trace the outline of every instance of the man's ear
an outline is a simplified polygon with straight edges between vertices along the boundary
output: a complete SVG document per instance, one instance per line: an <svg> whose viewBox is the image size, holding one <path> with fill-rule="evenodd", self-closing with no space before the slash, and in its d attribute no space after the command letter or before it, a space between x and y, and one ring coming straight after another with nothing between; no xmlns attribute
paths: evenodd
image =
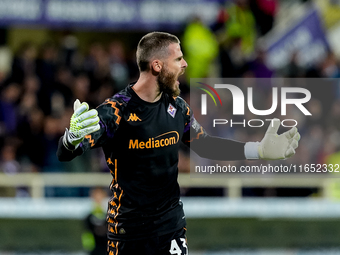
<svg viewBox="0 0 340 255"><path fill-rule="evenodd" d="M157 59L155 61L154 59L151 63L151 67L152 71L154 71L158 73L159 72L162 70L163 65L162 61L161 61Z"/></svg>

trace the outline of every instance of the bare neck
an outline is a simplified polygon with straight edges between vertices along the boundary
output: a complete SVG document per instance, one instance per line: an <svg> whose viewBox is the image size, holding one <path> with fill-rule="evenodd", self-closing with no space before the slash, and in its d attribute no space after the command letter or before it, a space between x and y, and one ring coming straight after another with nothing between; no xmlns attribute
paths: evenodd
<svg viewBox="0 0 340 255"><path fill-rule="evenodd" d="M143 100L149 102L156 102L160 99L162 94L159 90L157 82L157 76L153 76L153 75L149 73L145 73L141 72L138 80L134 86L132 87L136 94Z"/></svg>

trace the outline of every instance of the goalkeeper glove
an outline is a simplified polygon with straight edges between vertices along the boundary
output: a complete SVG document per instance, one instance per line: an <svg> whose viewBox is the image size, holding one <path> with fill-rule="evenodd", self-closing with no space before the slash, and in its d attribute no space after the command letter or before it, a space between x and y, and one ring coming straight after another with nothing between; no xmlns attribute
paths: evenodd
<svg viewBox="0 0 340 255"><path fill-rule="evenodd" d="M63 139L63 143L66 148L71 151L76 149L83 140L85 136L96 131L100 129L99 123L99 119L97 110L93 109L89 111L89 105L85 102L81 103L78 99L74 103L74 112L71 118L70 125L70 130L66 129Z"/></svg>
<svg viewBox="0 0 340 255"><path fill-rule="evenodd" d="M296 127L294 127L288 131L280 135L277 134L280 124L279 119L273 119L268 128L266 132L264 137L261 142L247 142L245 146L245 155L247 159L261 159L270 160L285 159L290 157L295 154L295 150L298 146L298 142L300 139L300 135Z"/></svg>

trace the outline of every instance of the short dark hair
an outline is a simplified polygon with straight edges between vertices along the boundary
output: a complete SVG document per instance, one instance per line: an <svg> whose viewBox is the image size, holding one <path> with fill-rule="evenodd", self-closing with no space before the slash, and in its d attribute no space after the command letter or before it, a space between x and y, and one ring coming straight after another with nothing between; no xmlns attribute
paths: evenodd
<svg viewBox="0 0 340 255"><path fill-rule="evenodd" d="M167 47L171 44L176 43L180 43L179 39L174 35L168 33L162 32L151 32L142 37L138 44L137 49L136 55L138 68L141 72L149 70L149 63L152 57L162 58L167 57L169 53Z"/></svg>

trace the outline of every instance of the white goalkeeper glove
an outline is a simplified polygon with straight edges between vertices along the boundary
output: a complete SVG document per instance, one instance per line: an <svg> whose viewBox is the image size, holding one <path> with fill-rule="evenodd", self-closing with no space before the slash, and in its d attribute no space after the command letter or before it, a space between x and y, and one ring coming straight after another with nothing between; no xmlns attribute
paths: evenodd
<svg viewBox="0 0 340 255"><path fill-rule="evenodd" d="M85 136L96 131L100 129L98 113L96 109L89 110L89 105L85 102L81 103L78 99L74 103L74 112L71 118L70 123L70 130L66 129L63 139L63 143L66 148L70 150L75 150L83 140Z"/></svg>
<svg viewBox="0 0 340 255"><path fill-rule="evenodd" d="M264 137L261 142L247 142L245 146L245 155L247 159L261 159L270 160L285 159L290 157L295 154L295 150L298 146L298 142L300 139L300 135L296 127L294 127L288 131L280 135L277 134L280 124L280 119L273 119L268 128L266 132Z"/></svg>

